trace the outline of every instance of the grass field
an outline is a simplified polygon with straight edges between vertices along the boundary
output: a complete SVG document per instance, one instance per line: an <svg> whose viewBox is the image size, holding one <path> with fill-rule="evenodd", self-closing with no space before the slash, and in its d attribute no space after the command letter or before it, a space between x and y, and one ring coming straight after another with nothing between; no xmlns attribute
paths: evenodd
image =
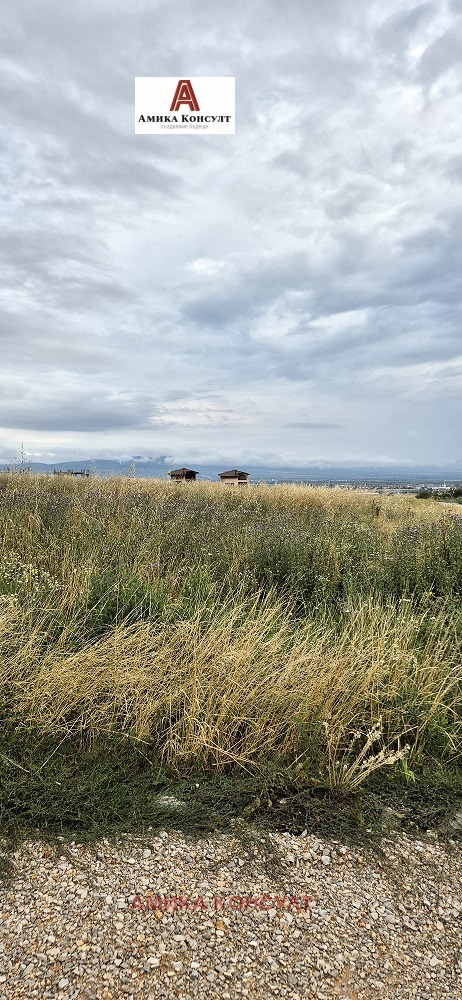
<svg viewBox="0 0 462 1000"><path fill-rule="evenodd" d="M295 486L255 487L239 490L213 484L175 485L157 480L52 478L21 473L0 475L0 708L3 736L0 758L6 792L0 798L0 821L33 823L63 812L71 766L74 791L88 771L94 789L102 779L109 810L114 806L116 760L145 775L152 798L154 773L159 787L170 781L188 782L193 775L220 783L246 779L254 787L290 786L296 795L329 791L353 793L378 772L409 786L431 771L450 776L450 788L458 786L462 728L462 515L436 502L344 490ZM74 826L92 797L87 789L78 810L73 796Z"/></svg>

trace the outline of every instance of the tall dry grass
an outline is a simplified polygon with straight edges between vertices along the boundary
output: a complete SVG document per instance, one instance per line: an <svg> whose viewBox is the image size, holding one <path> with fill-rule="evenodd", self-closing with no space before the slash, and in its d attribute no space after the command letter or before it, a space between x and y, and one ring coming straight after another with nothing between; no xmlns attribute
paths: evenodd
<svg viewBox="0 0 462 1000"><path fill-rule="evenodd" d="M72 731L96 740L111 732L122 732L145 743L178 769L195 765L222 767L234 762L245 768L270 761L290 763L309 780L353 787L373 770L396 761L406 752L415 766L424 755L440 758L460 754L462 673L460 592L461 524L442 507L402 498L295 486L259 487L238 493L210 483L179 488L158 481L94 480L83 482L18 476L0 478L0 518L4 530L0 569L0 694L3 716L60 739Z"/></svg>

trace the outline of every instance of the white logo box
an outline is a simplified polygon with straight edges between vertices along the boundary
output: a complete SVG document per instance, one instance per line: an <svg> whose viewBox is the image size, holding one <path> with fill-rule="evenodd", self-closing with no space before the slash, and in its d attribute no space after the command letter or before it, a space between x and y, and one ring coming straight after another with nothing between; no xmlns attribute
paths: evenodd
<svg viewBox="0 0 462 1000"><path fill-rule="evenodd" d="M142 134L220 134L235 134L235 77L135 77L135 134ZM175 96L181 104L175 110L171 110Z"/></svg>

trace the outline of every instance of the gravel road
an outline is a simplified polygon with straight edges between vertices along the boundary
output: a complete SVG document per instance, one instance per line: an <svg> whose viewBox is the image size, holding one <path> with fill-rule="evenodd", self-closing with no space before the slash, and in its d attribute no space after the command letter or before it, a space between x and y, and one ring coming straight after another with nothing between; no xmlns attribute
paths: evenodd
<svg viewBox="0 0 462 1000"><path fill-rule="evenodd" d="M92 848L75 843L51 846L33 842L25 844L13 855L14 877L0 885L1 929L0 944L0 1000L29 1000L33 997L87 1000L130 1000L198 997L228 999L237 997L338 998L342 1000L462 998L462 942L461 915L462 857L459 844L425 836L419 841L398 833L358 848L308 835L270 834L266 838L256 832L244 836L218 835L197 841L178 833L123 837L115 844L104 840Z"/></svg>

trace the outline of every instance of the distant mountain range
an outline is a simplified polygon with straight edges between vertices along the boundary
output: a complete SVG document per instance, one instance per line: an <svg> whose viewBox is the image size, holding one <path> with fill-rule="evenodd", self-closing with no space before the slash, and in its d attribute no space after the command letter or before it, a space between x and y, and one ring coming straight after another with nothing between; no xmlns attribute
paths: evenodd
<svg viewBox="0 0 462 1000"><path fill-rule="evenodd" d="M305 467L280 467L260 466L244 463L246 471L250 473L252 481L275 482L352 483L405 483L414 484L438 482L462 483L462 463L453 463L442 466L421 466L385 465L377 463L326 463L318 462ZM141 478L166 478L169 469L178 467L182 462L174 463L165 456L155 458L136 456L128 460L106 459L87 459L50 463L25 462L25 467L36 473L51 474L55 471L80 471L85 469L95 476L125 476L130 475ZM192 463L199 473L199 479L216 481L219 473L236 466L236 462L231 460L220 465ZM13 468L20 469L22 464L9 465L5 463L0 469Z"/></svg>

